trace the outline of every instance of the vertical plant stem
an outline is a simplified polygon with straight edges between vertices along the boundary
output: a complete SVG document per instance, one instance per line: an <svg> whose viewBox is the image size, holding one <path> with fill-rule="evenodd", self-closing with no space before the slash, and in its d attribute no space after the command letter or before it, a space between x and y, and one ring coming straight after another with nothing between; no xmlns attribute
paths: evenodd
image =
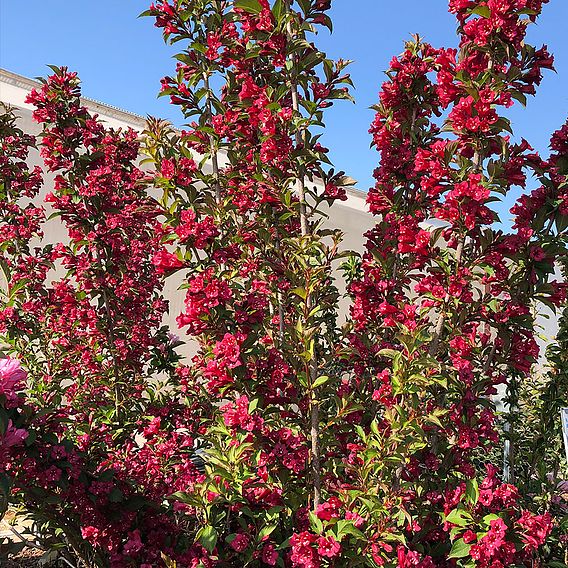
<svg viewBox="0 0 568 568"><path fill-rule="evenodd" d="M434 356L437 352L439 344L443 331L446 319L445 310L446 302L444 302L442 311L439 316L437 322L433 337L428 350L429 356ZM458 244L456 251L456 273L459 269L463 254L465 241L465 237L462 236Z"/></svg>
<svg viewBox="0 0 568 568"><path fill-rule="evenodd" d="M312 387L317 378L318 368L316 349L314 349L314 353L309 365L308 374L309 374L310 418L311 462L311 468L313 483L313 506L314 510L319 506L321 499L321 469L319 440L320 436L320 407ZM299 171L296 181L296 188L299 200L299 212L301 233L302 237L307 237L310 233L305 196L305 186L303 176ZM299 96L296 82L292 76L290 83L290 90L293 110L296 117L300 116ZM287 23L287 34L289 43L296 37L290 17ZM296 147L302 146L305 141L302 131L298 128L295 133ZM312 311L312 297L308 290L305 301L308 314ZM293 63L292 70L293 75L297 64L297 57L293 54L290 59ZM285 4L287 12L291 15L290 0L286 0Z"/></svg>
<svg viewBox="0 0 568 568"><path fill-rule="evenodd" d="M220 181L220 171L217 151L213 135L209 134L209 139L211 159L213 172L215 196L217 206L221 206L222 199ZM208 72L204 72L204 81L206 104L206 119L212 126L212 115L211 90L210 85Z"/></svg>
<svg viewBox="0 0 568 568"><path fill-rule="evenodd" d="M109 348L112 359L114 379L114 397L116 417L118 418L120 414L120 408L122 401L122 392L120 380L120 375L118 361L118 357L116 349L116 340L114 330L114 323L109 300L106 285L101 288L101 292L105 313L107 325ZM101 263L102 257L100 251L96 249L97 260ZM106 246L102 245L106 254Z"/></svg>
<svg viewBox="0 0 568 568"><path fill-rule="evenodd" d="M312 400L311 404L310 423L311 452L312 454L312 471L314 487L314 500L313 507L315 511L318 507L321 500L321 467L320 458L319 435L319 431L320 427L319 422L319 411L320 409L318 400Z"/></svg>
<svg viewBox="0 0 568 568"><path fill-rule="evenodd" d="M278 311L279 329L279 340L281 348L284 344L285 333L284 300L283 295L279 287L277 294ZM275 244L278 255L279 261L282 261L281 255L281 251L280 240L278 236L276 238Z"/></svg>
<svg viewBox="0 0 568 568"><path fill-rule="evenodd" d="M446 319L445 310L446 302L444 302L444 307L441 314L439 315L433 337L428 350L429 356L434 356L437 352L439 344L443 331ZM456 250L456 274L458 273L461 265L466 240L467 236L461 233ZM481 168L481 157L478 149L476 150L473 157L473 171L479 172Z"/></svg>
<svg viewBox="0 0 568 568"><path fill-rule="evenodd" d="M299 201L300 216L301 232L302 236L307 236L309 232L305 196L305 187L303 177L299 174L296 180L296 185ZM295 116L300 116L299 99L297 85L293 78L290 85L292 106ZM302 146L304 142L304 137L299 128L295 133L296 146ZM287 28L288 42L294 38L294 31L290 18L287 23ZM294 64L292 71L293 72L297 63L297 59L295 55L291 55L291 59ZM285 3L290 14L290 0Z"/></svg>
<svg viewBox="0 0 568 568"><path fill-rule="evenodd" d="M120 377L117 360L116 345L114 333L114 326L106 289L107 288L103 288L102 292L105 309L108 328L110 349L113 360L114 384L115 409L118 417L120 410L120 405L122 401L122 393L120 385Z"/></svg>

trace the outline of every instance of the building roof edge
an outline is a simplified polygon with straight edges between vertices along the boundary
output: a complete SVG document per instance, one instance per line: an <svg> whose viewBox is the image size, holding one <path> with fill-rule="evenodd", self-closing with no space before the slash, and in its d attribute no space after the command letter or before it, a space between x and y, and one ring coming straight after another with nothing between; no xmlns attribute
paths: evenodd
<svg viewBox="0 0 568 568"><path fill-rule="evenodd" d="M82 96L81 98L85 105L94 110L100 110L106 116L132 123L137 124L141 127L144 127L146 123L146 118L140 115L91 98ZM0 82L6 83L29 91L35 88L41 87L41 82L8 70L4 68L0 68Z"/></svg>
<svg viewBox="0 0 568 568"><path fill-rule="evenodd" d="M84 104L93 110L107 117L116 119L136 125L141 129L145 128L146 122L146 118L140 115L88 97L81 97ZM37 80L28 77L0 67L0 83L5 83L29 91L35 88L41 87L41 82ZM347 187L346 191L348 195L366 200L367 192L353 187Z"/></svg>

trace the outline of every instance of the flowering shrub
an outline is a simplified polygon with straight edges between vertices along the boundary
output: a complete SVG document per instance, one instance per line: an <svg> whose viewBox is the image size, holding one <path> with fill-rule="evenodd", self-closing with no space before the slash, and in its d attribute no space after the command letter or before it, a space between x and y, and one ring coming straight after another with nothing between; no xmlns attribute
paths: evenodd
<svg viewBox="0 0 568 568"><path fill-rule="evenodd" d="M458 19L459 50L433 47L416 37L391 64L370 133L381 156L367 204L377 217L362 258L340 251L341 234L322 227L323 206L345 198L351 179L331 169L317 131L330 104L349 97L345 61L332 62L311 41L318 26L331 27L328 0L274 1L158 0L148 11L168 41L182 47L175 74L162 81L162 91L190 122L180 133L159 120L150 120L141 145L135 132L108 129L81 104L78 78L59 68L28 99L41 126L41 155L56 184L45 200L67 229L68 242L41 246L44 209L36 205L41 178L24 163L35 141L18 130L9 112L2 119L2 265L9 285L0 316L3 337L28 372L26 438L15 419L4 429L23 451L10 458L11 498L23 501L51 539L64 544L85 566L287 566L494 567L539 565L554 519L544 508L531 510L516 486L501 479L488 451L500 441L492 398L498 385L525 385L538 355L533 310L539 302L553 307L565 301L565 285L554 280L555 262L566 255L565 128L553 137L551 159L540 159L525 141L514 143L502 110L534 93L553 58L525 43L526 27L536 20L544 2L537 0L451 0L450 10ZM182 271L186 301L177 321L199 348L190 362L181 363L162 320L168 306L162 295L164 278ZM493 203L525 183L533 172L543 185L516 202L512 232L497 230ZM334 269L342 258L352 301L351 322L340 327ZM142 150L149 172L137 162Z"/></svg>
<svg viewBox="0 0 568 568"><path fill-rule="evenodd" d="M359 371L367 380L362 385L383 410L380 420L374 419L374 432L361 432L362 442L355 456L364 464L368 453L382 465L378 474L371 470L371 479L397 480L377 492L376 527L387 536L401 533L396 551L399 565L435 566L445 556L457 565L504 566L528 562L551 529L551 517L519 511L516 488L498 483L491 465L485 478L479 474L480 452L498 441L494 415L488 402L497 384L526 376L538 354L531 311L534 297L553 304L563 300L563 286L550 281L562 237L564 213L559 204L543 210L544 202L524 197L512 211L516 216L515 233L504 234L489 227L497 217L489 205L516 185L525 186L525 169L540 172L550 166L531 153L528 144L513 145L509 137L510 126L497 110L525 97L540 81L540 70L552 64L547 52L519 43L527 26L526 3L450 3L460 23L460 52L436 49L417 40L408 45L405 54L393 61L371 133L382 156L375 187L369 198L371 209L383 218L370 234L362 268L363 277L353 282L355 330L354 343L360 358ZM379 563L388 563L391 553L378 548ZM542 3L532 3L528 18L534 19ZM428 233L423 223L439 220ZM448 116L443 126L436 117Z"/></svg>
<svg viewBox="0 0 568 568"><path fill-rule="evenodd" d="M47 168L55 174L55 191L45 198L68 229L69 242L38 247L44 210L26 203L26 199L36 195L41 182L37 171L29 172L24 160L35 141L20 132L9 114L3 116L3 208L8 212L3 219L2 263L8 284L1 320L3 337L28 370L29 380L26 402L31 411L25 452L9 465L8 474L13 480L12 498L20 499L43 528L45 538L63 542L85 565L150 565L161 560L161 553L172 553L181 534L171 507L163 505L164 497L187 485L200 475L193 461L193 434L199 426L192 418L191 383L172 368L177 358L161 321L166 305L161 295L161 281L152 257L159 241L158 208L146 194L143 172L135 166L139 150L134 133L108 130L80 104L76 75L58 69L40 90L32 92L29 99L38 108L33 116L44 124L41 152ZM166 374L172 399L160 394L159 372Z"/></svg>
<svg viewBox="0 0 568 568"><path fill-rule="evenodd" d="M494 413L489 402L498 384L525 379L538 355L532 310L534 300L557 306L565 296L564 285L554 281L554 262L564 251L565 216L562 184L549 184L521 199L512 211L515 216L514 232L507 235L490 227L498 217L490 206L514 186L525 187L527 170L540 174L554 167L555 155L547 164L532 152L527 142L512 144L509 122L497 112L532 93L541 80L541 70L553 65L545 49L537 50L523 43L526 26L539 14L542 2L449 2L459 21L460 50L435 49L419 40L409 43L404 54L393 60L371 131L382 159L368 200L372 211L382 218L368 236L367 252L360 268L362 275L353 281L355 334L352 341L358 357L356 389L377 402L361 422L360 441L350 459L367 470L360 505L349 495L358 516L372 522L380 544L370 551L379 566L397 560L399 566L438 566L447 562L459 566L510 566L533 562L538 547L543 544L552 527L550 514L535 515L520 509L517 488L497 481L495 468L489 464L484 478L479 469L485 451L498 441ZM371 492L376 502L367 503Z"/></svg>
<svg viewBox="0 0 568 568"><path fill-rule="evenodd" d="M565 454L561 424L559 417L560 409L568 406L566 364L567 342L567 314L565 306L559 321L559 330L556 341L547 350L549 369L535 375L525 382L514 386L509 396L513 408L506 416L508 423L508 437L515 452L508 458L522 497L526 500L528 508L540 511L548 511L557 519L552 534L543 550L547 562L551 565L555 562L567 562L568 540L568 487L563 473L566 467ZM563 150L558 144L563 132L565 127L553 136L554 163L559 164ZM556 187L561 185L567 171L560 172L556 167L551 169ZM561 263L563 275L566 279L566 257Z"/></svg>

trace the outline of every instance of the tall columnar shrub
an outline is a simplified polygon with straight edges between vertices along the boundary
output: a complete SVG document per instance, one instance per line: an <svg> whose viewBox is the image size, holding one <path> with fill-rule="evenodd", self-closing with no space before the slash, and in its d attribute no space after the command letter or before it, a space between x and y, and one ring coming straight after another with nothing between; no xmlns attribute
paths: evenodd
<svg viewBox="0 0 568 568"><path fill-rule="evenodd" d="M177 320L201 345L191 371L202 377L205 391L219 406L206 431L208 478L196 491L177 495L197 510L197 537L209 562L233 565L248 563L280 565L290 556L286 541L320 503L327 480L327 447L334 444L335 431L328 426L328 416L349 411L339 407L335 394L341 379L338 353L342 346L336 320L338 293L332 281L332 265L339 257L339 233L322 229L322 203L345 198L346 177L323 167L327 160L315 129L323 125L323 112L335 99L347 97L345 63L329 61L308 39L319 24L329 25L328 2L304 2L292 9L286 2L226 2L159 2L150 11L170 42L185 42L187 49L178 55L177 76L165 78L163 91L189 117L197 117L188 130L176 135L155 124L147 150L158 166L157 184L163 189L164 207L171 210L167 246L177 245L176 257L188 271L186 309ZM192 189L175 174L193 150L213 165L211 174L196 169ZM335 540L322 537L322 547L328 546L334 556Z"/></svg>
<svg viewBox="0 0 568 568"><path fill-rule="evenodd" d="M511 454L509 467L528 507L539 512L548 511L556 518L554 531L543 550L547 562L566 562L568 550L568 486L566 482L566 460L560 416L561 409L568 407L567 323L566 299L559 314L557 337L547 348L547 365L519 386L516 392L515 405L506 416L509 425ZM559 205L566 212L566 183L567 127L565 126L553 134L550 147L553 153L547 164L540 172L542 185L529 199L536 200L550 208ZM567 274L567 257L559 259L558 268L565 281ZM559 219L558 229L562 230L566 217Z"/></svg>
<svg viewBox="0 0 568 568"><path fill-rule="evenodd" d="M27 425L26 449L7 469L13 495L23 503L42 529L47 543L63 542L85 566L155 563L176 546L181 532L171 507L162 505L165 497L201 475L194 464L193 437L199 424L191 418L194 401L182 402L192 388L182 386L183 377L172 370L176 357L161 321L166 308L159 272L153 260L160 237L157 204L147 195L145 175L136 165L139 151L135 133L109 130L82 106L76 74L57 69L41 88L30 93L29 101L36 106L33 117L42 124L41 151L47 169L55 175L54 190L44 198L67 229L68 241L42 246L43 208L28 203L36 200L41 180L37 170L29 171L24 160L35 141L17 129L10 113L3 117L2 208L7 212L3 217L2 264L8 285L2 308L2 339L28 370L27 408L32 417ZM167 397L159 387L164 375L167 379ZM10 387L10 375L2 378Z"/></svg>
<svg viewBox="0 0 568 568"><path fill-rule="evenodd" d="M553 61L544 48L537 50L524 42L526 28L539 14L542 2L449 2L459 24L460 49L436 49L416 38L391 65L371 132L382 159L368 201L372 211L382 217L369 235L361 276L352 283L355 353L358 357L356 389L376 402L367 415L352 461L364 471L357 494L348 493L343 500L356 506L358 515L374 524L375 540L371 547L376 564L408 566L508 566L533 562L552 525L550 514L536 515L521 510L516 487L501 482L485 455L498 441L492 397L498 385L524 382L538 356L533 311L540 303L557 304L564 298L564 286L553 279L555 261L564 251L565 214L563 189L547 186L521 199L514 209L514 232L505 234L493 226L499 219L492 206L516 186L525 189L527 173L550 168L524 141L516 145L511 139L511 125L499 110L526 100L540 82L542 69L550 68Z"/></svg>

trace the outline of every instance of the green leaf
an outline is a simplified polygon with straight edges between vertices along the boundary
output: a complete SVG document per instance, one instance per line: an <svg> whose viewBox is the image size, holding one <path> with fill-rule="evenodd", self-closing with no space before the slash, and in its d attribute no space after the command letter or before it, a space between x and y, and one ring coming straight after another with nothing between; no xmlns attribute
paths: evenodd
<svg viewBox="0 0 568 568"><path fill-rule="evenodd" d="M166 566L166 568L177 568L177 563L169 557L167 556L163 553L161 553L162 560L163 560Z"/></svg>
<svg viewBox="0 0 568 568"><path fill-rule="evenodd" d="M7 497L10 493L11 488L12 486L12 480L9 476L5 474L1 474L0 477L0 494Z"/></svg>
<svg viewBox="0 0 568 568"><path fill-rule="evenodd" d="M465 543L463 539L458 539L460 540L455 541L449 554L448 559L457 558L463 558L468 556L470 551L471 545L466 543Z"/></svg>
<svg viewBox="0 0 568 568"><path fill-rule="evenodd" d="M134 495L127 500L123 506L127 511L138 511L145 507L148 503L148 500L144 497L140 495Z"/></svg>
<svg viewBox="0 0 568 568"><path fill-rule="evenodd" d="M519 102L520 102L523 107L526 107L527 103L527 96L524 94L518 91L513 91L512 93L511 91L511 96Z"/></svg>
<svg viewBox="0 0 568 568"><path fill-rule="evenodd" d="M124 497L123 493L122 492L119 488L115 487L111 491L108 496L109 501L113 503L117 503L123 501Z"/></svg>
<svg viewBox="0 0 568 568"><path fill-rule="evenodd" d="M568 174L568 157L564 156L560 156L556 161L556 166L561 174Z"/></svg>
<svg viewBox="0 0 568 568"><path fill-rule="evenodd" d="M440 420L438 416L434 414L430 414L426 416L425 420L438 426L439 428L444 429L444 427Z"/></svg>
<svg viewBox="0 0 568 568"><path fill-rule="evenodd" d="M455 509L446 516L445 521L455 525L464 527L469 523L471 519L471 515L465 511L459 509Z"/></svg>
<svg viewBox="0 0 568 568"><path fill-rule="evenodd" d="M328 376L321 376L316 379L317 380L313 383L312 387L315 388L322 386L330 380L330 377Z"/></svg>
<svg viewBox="0 0 568 568"><path fill-rule="evenodd" d="M291 292L296 295L305 300L307 296L307 293L305 289L301 287L299 287L292 289Z"/></svg>
<svg viewBox="0 0 568 568"><path fill-rule="evenodd" d="M262 7L258 1L259 0L235 0L235 8L239 8L253 14L258 14L262 11Z"/></svg>
<svg viewBox="0 0 568 568"><path fill-rule="evenodd" d="M279 23L281 19L282 15L286 13L284 4L283 0L276 0L272 9L272 12L275 19L277 23Z"/></svg>
<svg viewBox="0 0 568 568"><path fill-rule="evenodd" d="M568 227L568 216L566 215L561 215L559 214L555 221L557 231L562 234Z"/></svg>
<svg viewBox="0 0 568 568"><path fill-rule="evenodd" d="M340 520L337 525L336 533L339 541L342 537L347 534L355 537L361 540L365 540L365 535L358 529L354 526L353 521L349 520Z"/></svg>
<svg viewBox="0 0 568 568"><path fill-rule="evenodd" d="M109 469L102 471L98 476L98 481L107 482L112 480L114 476L115 472L111 469Z"/></svg>
<svg viewBox="0 0 568 568"><path fill-rule="evenodd" d="M381 433L379 429L378 424L376 420L373 420L371 423L371 431L377 436L381 436Z"/></svg>
<svg viewBox="0 0 568 568"><path fill-rule="evenodd" d="M188 504L193 503L193 499L192 499L190 494L186 492L180 491L178 491L169 496L168 499L173 501L177 501Z"/></svg>
<svg viewBox="0 0 568 568"><path fill-rule="evenodd" d="M324 527L322 521L312 512L310 512L309 515L310 521L310 525L315 529L317 534L322 534L324 531Z"/></svg>
<svg viewBox="0 0 568 568"><path fill-rule="evenodd" d="M311 1L309 0L298 0L298 4L299 4L305 16L309 13L311 6Z"/></svg>
<svg viewBox="0 0 568 568"><path fill-rule="evenodd" d="M218 534L215 528L209 525L207 525L200 530L198 539L202 546L210 553L214 550L218 540Z"/></svg>
<svg viewBox="0 0 568 568"><path fill-rule="evenodd" d="M490 526L491 521L501 518L499 515L495 514L492 513L492 514L485 515L483 518L484 525L488 527Z"/></svg>
<svg viewBox="0 0 568 568"><path fill-rule="evenodd" d="M356 426L355 424L355 429L363 442L366 443L367 437L365 433L365 432L361 426L357 424Z"/></svg>
<svg viewBox="0 0 568 568"><path fill-rule="evenodd" d="M497 312L499 308L499 304L498 300L494 299L487 304L487 305L492 312Z"/></svg>
<svg viewBox="0 0 568 568"><path fill-rule="evenodd" d="M277 524L270 524L272 525L267 525L262 528L258 535L258 539L260 540L264 540L264 537L268 537L278 526Z"/></svg>
<svg viewBox="0 0 568 568"><path fill-rule="evenodd" d="M399 352L393 349L382 349L377 353L380 357L381 356L391 359L395 359L394 358L399 355Z"/></svg>
<svg viewBox="0 0 568 568"><path fill-rule="evenodd" d="M485 18L489 18L491 15L491 11L489 7L487 6L480 6L471 10L471 13L477 15L481 16Z"/></svg>
<svg viewBox="0 0 568 568"><path fill-rule="evenodd" d="M470 479L472 480L467 480L466 485L466 498L472 505L476 505L478 501L479 497L479 488L478 483L476 479Z"/></svg>

